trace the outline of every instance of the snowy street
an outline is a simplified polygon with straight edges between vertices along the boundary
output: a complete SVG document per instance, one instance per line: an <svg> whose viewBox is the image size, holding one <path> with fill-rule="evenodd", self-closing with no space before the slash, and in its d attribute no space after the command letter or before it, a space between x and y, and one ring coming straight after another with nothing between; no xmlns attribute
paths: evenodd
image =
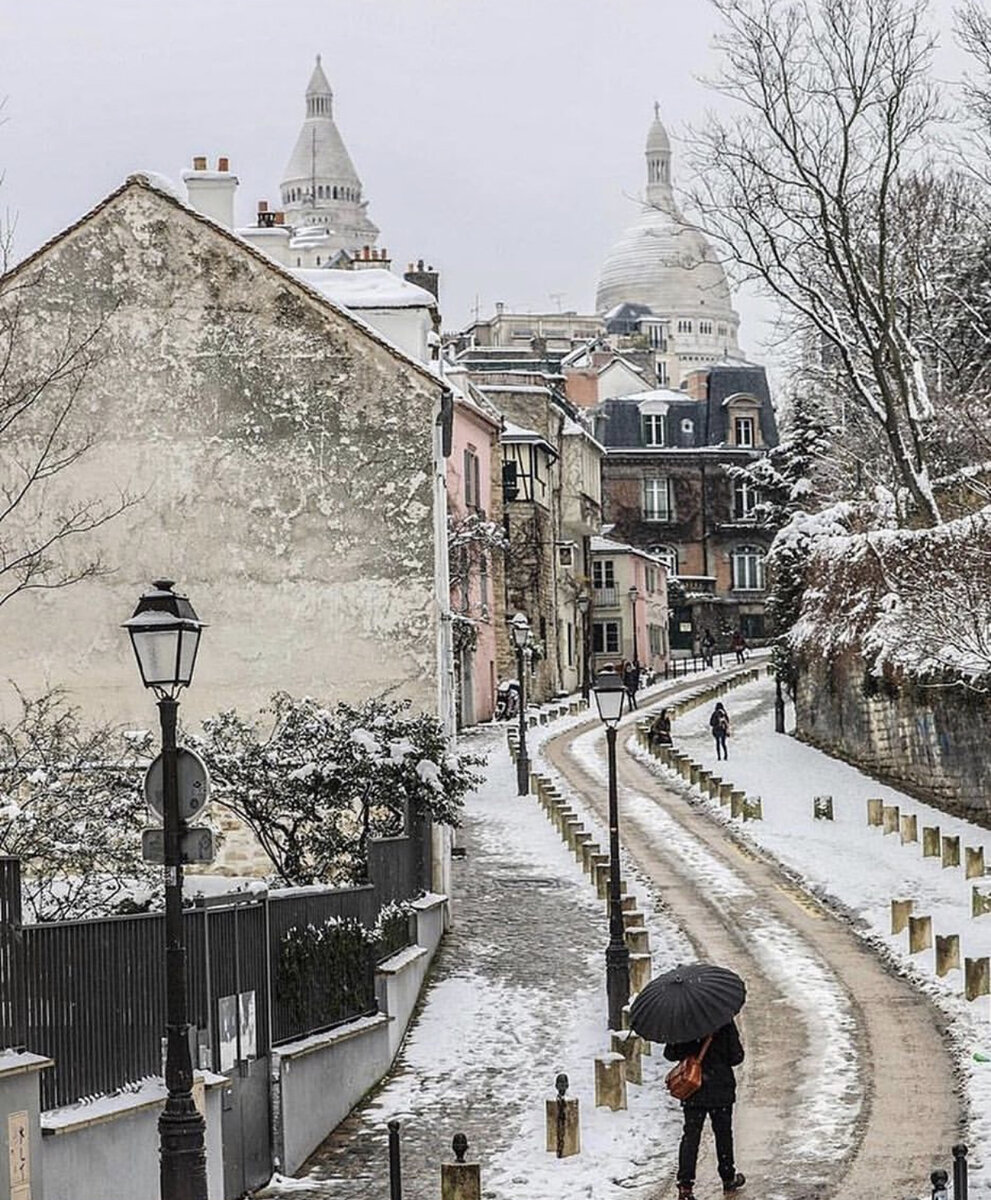
<svg viewBox="0 0 991 1200"><path fill-rule="evenodd" d="M762 679L725 697L734 724L725 778L763 798L764 820L743 826L646 756L631 736L633 715L620 737L620 799L625 878L648 916L655 974L696 955L728 964L747 978L749 998L740 1023L747 1052L737 1113L738 1163L762 1194L781 1198L863 1192L891 1197L924 1194L932 1168L950 1165L950 1147L961 1138L971 1145L971 1186L985 1187L988 1132L987 996L967 1005L960 970L936 980L931 951L908 956L907 935L890 936L889 898L915 898L917 913L933 913L936 932L960 932L965 956L987 953L983 922L965 915L969 887L961 869L943 869L913 846L866 824L866 798L878 795L976 847L987 832L945 817L772 729L772 682ZM657 1052L644 1060L644 1085L629 1085L630 1110L614 1113L592 1107L592 1058L606 1049L603 953L607 939L606 911L533 797L517 800L502 730L484 730L473 739L492 748L487 784L470 802L461 842L468 854L455 867L454 926L392 1078L320 1149L305 1180L287 1181L264 1192L351 1200L387 1188L386 1122L401 1120L406 1194L431 1195L454 1133L464 1131L482 1168L483 1194L501 1200L525 1197L671 1196L681 1116L661 1085L666 1064ZM598 720L574 719L531 732L546 772L557 773L590 826L604 831L604 741ZM582 1154L560 1162L544 1151L543 1106L558 1070L566 1070L582 1106ZM674 743L714 768L706 704L676 721ZM696 1193L705 1198L719 1194L711 1146L704 1140ZM832 794L836 820L813 820L812 796ZM645 701L654 707L678 685L667 684Z"/></svg>

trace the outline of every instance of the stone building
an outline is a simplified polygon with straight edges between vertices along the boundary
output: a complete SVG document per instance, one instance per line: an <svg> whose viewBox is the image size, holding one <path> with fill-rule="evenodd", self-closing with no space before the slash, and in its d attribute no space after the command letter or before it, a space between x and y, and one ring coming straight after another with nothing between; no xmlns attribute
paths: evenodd
<svg viewBox="0 0 991 1200"><path fill-rule="evenodd" d="M366 324L149 177L137 175L9 273L0 292L4 302L21 306L12 372L25 380L43 369L59 341L92 336L65 429L74 445L93 444L71 469L37 485L22 518L71 502L125 494L134 502L122 515L89 536L111 571L62 591L24 593L5 606L2 630L4 674L30 694L54 683L66 686L88 715L148 723L154 718L120 625L151 578L174 577L207 623L193 687L184 698L183 714L190 722L228 706L257 711L277 689L348 701L391 691L445 717L450 708L446 611L448 607L443 452L450 435L452 403L439 377ZM52 402L68 399L69 380L53 389ZM15 538L16 514L3 527Z"/></svg>
<svg viewBox="0 0 991 1200"><path fill-rule="evenodd" d="M764 368L743 364L720 364L693 374L682 391L659 389L611 399L596 408L596 436L607 448L603 483L605 518L614 536L658 556L668 569L671 616L670 641L672 650L693 650L705 629L726 640L738 628L749 641L764 637L765 557L770 538L755 520L756 493L746 482L733 478L728 468L749 463L777 443L778 435Z"/></svg>

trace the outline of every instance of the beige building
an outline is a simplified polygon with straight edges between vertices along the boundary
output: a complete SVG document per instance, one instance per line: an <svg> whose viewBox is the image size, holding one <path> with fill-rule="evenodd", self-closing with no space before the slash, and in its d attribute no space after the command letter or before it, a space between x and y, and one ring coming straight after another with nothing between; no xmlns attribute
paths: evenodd
<svg viewBox="0 0 991 1200"><path fill-rule="evenodd" d="M390 692L445 715L450 709L444 615L448 609L442 442L452 407L439 378L351 314L149 178L137 175L13 270L0 289L3 304L20 304L20 331L8 376L31 380L52 360L53 348L92 333L87 369L54 386L48 401L58 405L77 387L65 429L72 445L91 447L70 469L36 485L22 511L3 524L8 544L17 545L17 523L74 503L129 496L132 507L91 534L85 552L98 551L109 572L64 590L25 592L4 606L0 637L5 676L31 695L50 685L65 685L86 714L151 724L155 710L141 687L122 623L151 579L174 578L207 623L193 685L183 701L188 722L229 707L255 711L278 689L337 701ZM5 446L8 463L31 446Z"/></svg>

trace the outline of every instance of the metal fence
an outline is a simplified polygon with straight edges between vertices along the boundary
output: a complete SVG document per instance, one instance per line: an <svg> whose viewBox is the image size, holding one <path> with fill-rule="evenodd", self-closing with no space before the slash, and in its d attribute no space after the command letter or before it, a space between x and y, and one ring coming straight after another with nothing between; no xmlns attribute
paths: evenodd
<svg viewBox="0 0 991 1200"><path fill-rule="evenodd" d="M161 1043L165 1022L164 916L159 913L25 925L21 920L19 860L0 857L0 1047L25 1048L54 1059L55 1068L42 1074L42 1107L48 1109L125 1088L162 1071ZM271 1046L300 1038L375 1010L375 948L362 942L363 956L335 964L322 959L319 978L303 980L303 987L319 995L319 1002L302 1005L287 999L279 985L279 962L290 930L322 929L328 921L352 919L371 931L384 904L412 898L429 886L429 826L414 828L412 836L369 843L369 883L350 888L295 889L266 895L217 897L185 910L190 1023L197 1027L199 1063L221 1071L232 1006L248 1005L252 1057L262 1057ZM241 1047L242 1024L236 1024L238 1058L249 1056Z"/></svg>

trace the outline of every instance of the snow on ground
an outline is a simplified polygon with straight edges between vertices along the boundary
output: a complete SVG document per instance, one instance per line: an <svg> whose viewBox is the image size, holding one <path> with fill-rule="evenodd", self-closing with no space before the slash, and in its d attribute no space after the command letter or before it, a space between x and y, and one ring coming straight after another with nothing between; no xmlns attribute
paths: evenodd
<svg viewBox="0 0 991 1200"><path fill-rule="evenodd" d="M991 893L991 879L965 880L963 866L943 869L940 858L922 856L922 827L938 826L942 835L959 836L961 864L965 861L965 847L982 847L991 866L991 832L962 818L953 817L773 729L773 682L765 678L723 697L732 722L728 762L717 762L708 723L711 706L704 705L680 716L673 727L674 744L724 780L762 800L763 820L744 823L661 765L630 738L626 747L672 788L689 792L718 819L734 826L739 836L770 852L816 896L848 913L856 929L938 1003L951 1022L951 1031L970 1106L971 1186L991 1190L991 1000L986 996L969 1003L963 999L963 970L952 970L943 978L936 977L934 949L909 954L907 932L891 935L891 899L914 899L914 915L932 915L934 935L959 934L961 960L991 955L991 916L971 917L971 893L975 884ZM902 844L901 837L867 825L867 798L881 797L886 805L898 805L901 815L917 814L919 842ZM832 795L835 820L815 820L812 800L819 795ZM844 1072L842 1058L832 1060L838 1076Z"/></svg>

